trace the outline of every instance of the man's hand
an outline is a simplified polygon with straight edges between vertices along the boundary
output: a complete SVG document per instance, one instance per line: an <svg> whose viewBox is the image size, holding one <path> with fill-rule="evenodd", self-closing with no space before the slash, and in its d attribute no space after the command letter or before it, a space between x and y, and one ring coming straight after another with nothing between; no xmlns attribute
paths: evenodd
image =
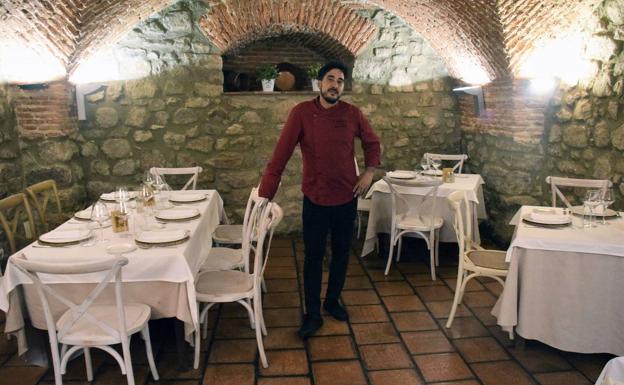
<svg viewBox="0 0 624 385"><path fill-rule="evenodd" d="M372 182L373 177L374 173L374 168L367 168L365 172L359 177L357 182L352 191L354 192L354 197L362 195L366 193Z"/></svg>

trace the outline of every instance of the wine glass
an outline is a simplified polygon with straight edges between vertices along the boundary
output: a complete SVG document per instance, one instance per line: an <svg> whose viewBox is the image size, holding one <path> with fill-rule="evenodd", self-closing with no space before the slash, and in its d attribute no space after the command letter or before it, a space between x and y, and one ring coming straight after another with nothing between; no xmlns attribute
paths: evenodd
<svg viewBox="0 0 624 385"><path fill-rule="evenodd" d="M602 190L602 194L601 199L603 207L603 211L602 224L604 225L608 224L605 219L607 212L609 206L614 203L614 195L613 190L612 188L609 188Z"/></svg>
<svg viewBox="0 0 624 385"><path fill-rule="evenodd" d="M159 193L162 189L166 182L163 176L158 174L155 174L153 177L153 186L155 190L156 193Z"/></svg>
<svg viewBox="0 0 624 385"><path fill-rule="evenodd" d="M423 172L424 173L425 173L429 170L430 166L429 162L427 158L423 156L420 162L420 167L422 168Z"/></svg>
<svg viewBox="0 0 624 385"><path fill-rule="evenodd" d="M109 240L104 239L103 232L103 226L104 222L110 219L110 213L108 207L102 201L97 201L93 206L91 212L91 217L90 215L91 220L97 223L99 227L99 242L105 242Z"/></svg>
<svg viewBox="0 0 624 385"><path fill-rule="evenodd" d="M602 202L601 201L601 190L588 190L585 195L583 203L584 205L584 227L596 227L594 216L594 212L595 208L599 206ZM585 222L585 214L589 211L589 220Z"/></svg>
<svg viewBox="0 0 624 385"><path fill-rule="evenodd" d="M143 183L149 187L151 188L153 185L155 180L153 175L149 170L145 172L143 178Z"/></svg>
<svg viewBox="0 0 624 385"><path fill-rule="evenodd" d="M126 202L130 200L130 195L126 186L121 186L116 189L115 196L115 200L119 202Z"/></svg>
<svg viewBox="0 0 624 385"><path fill-rule="evenodd" d="M441 159L437 158L432 158L431 161L431 165L434 167L436 175L439 173L439 168L441 165Z"/></svg>

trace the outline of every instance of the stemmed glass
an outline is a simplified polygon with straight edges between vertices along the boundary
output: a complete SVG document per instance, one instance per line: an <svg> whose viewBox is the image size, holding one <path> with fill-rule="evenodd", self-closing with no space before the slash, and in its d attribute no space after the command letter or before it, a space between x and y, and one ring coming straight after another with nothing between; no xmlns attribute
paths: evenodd
<svg viewBox="0 0 624 385"><path fill-rule="evenodd" d="M429 162L427 158L423 156L420 162L420 167L422 168L423 172L423 174L427 172L429 170L430 166Z"/></svg>
<svg viewBox="0 0 624 385"><path fill-rule="evenodd" d="M143 178L143 183L149 187L152 188L155 182L153 174L149 171L149 170L145 172Z"/></svg>
<svg viewBox="0 0 624 385"><path fill-rule="evenodd" d="M596 227L594 216L594 212L595 208L602 204L601 195L601 190L588 190L585 195L584 202L583 200L584 208L585 212L589 211L589 221L586 223L584 220L584 227Z"/></svg>
<svg viewBox="0 0 624 385"><path fill-rule="evenodd" d="M126 202L130 200L130 195L126 186L121 186L117 188L115 195L115 199L119 202Z"/></svg>
<svg viewBox="0 0 624 385"><path fill-rule="evenodd" d="M608 224L605 219L607 212L609 206L614 203L614 197L613 190L612 188L609 188L602 190L602 194L601 199L603 207L602 225L603 224L604 225Z"/></svg>
<svg viewBox="0 0 624 385"><path fill-rule="evenodd" d="M434 168L435 169L435 173L437 176L439 172L439 168L441 165L441 159L437 158L432 158L431 160L431 164Z"/></svg>
<svg viewBox="0 0 624 385"><path fill-rule="evenodd" d="M99 234L100 232L99 241L101 242L105 242L109 240L104 239L103 230L103 226L104 222L110 219L110 213L108 207L102 201L97 201L93 206L91 212L91 217L90 215L91 220L97 223L99 227Z"/></svg>

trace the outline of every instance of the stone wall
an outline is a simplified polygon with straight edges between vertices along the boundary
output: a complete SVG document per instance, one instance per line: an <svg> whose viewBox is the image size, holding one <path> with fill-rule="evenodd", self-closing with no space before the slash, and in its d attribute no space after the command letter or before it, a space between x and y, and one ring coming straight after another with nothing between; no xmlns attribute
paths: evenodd
<svg viewBox="0 0 624 385"><path fill-rule="evenodd" d="M155 165L166 166L201 165L204 169L199 184L199 188L217 188L222 195L229 215L239 223L250 188L257 184L289 111L297 103L314 97L314 93L224 94L221 54L197 29L195 22L200 14L195 2L183 0L136 27L132 33L114 47L120 67L148 71L149 76L136 80L108 83L106 88L87 96L87 121L80 123L80 133L85 140L81 149L90 199L121 184L134 185L139 183L142 172ZM360 13L378 26L378 34L373 41L355 60L353 91L343 98L361 107L383 140L383 169L414 168L425 151L456 152L460 140L455 102L450 91L451 85L441 61L426 42L396 17L377 9L369 9ZM300 231L300 155L297 149L285 173L277 201L284 206L286 216L280 232ZM172 34L161 20L182 13L187 14L177 26L178 33ZM175 47L184 47L184 60L173 60L181 54ZM132 51L130 58L119 54ZM151 26L160 25L159 32Z"/></svg>
<svg viewBox="0 0 624 385"><path fill-rule="evenodd" d="M21 191L23 187L21 161L18 139L15 123L15 118L12 105L9 98L9 87L0 83L0 199L17 192Z"/></svg>

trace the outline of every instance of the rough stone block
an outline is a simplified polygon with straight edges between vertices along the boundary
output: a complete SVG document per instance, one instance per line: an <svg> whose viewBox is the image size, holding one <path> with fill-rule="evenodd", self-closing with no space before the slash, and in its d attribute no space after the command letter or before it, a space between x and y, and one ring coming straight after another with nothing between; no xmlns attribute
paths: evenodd
<svg viewBox="0 0 624 385"><path fill-rule="evenodd" d="M102 145L102 151L109 157L113 159L117 159L126 158L132 155L130 144L127 139L109 139L104 141Z"/></svg>
<svg viewBox="0 0 624 385"><path fill-rule="evenodd" d="M101 128L109 128L113 127L117 124L119 120L119 116L117 110L113 108L109 107L101 107L96 110L95 117L96 124Z"/></svg>

